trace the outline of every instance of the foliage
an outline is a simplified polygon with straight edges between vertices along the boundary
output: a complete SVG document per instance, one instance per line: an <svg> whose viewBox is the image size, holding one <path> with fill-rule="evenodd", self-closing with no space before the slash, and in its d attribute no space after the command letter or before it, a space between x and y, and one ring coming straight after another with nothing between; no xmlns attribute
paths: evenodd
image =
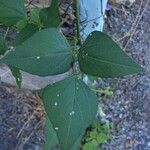
<svg viewBox="0 0 150 150"><path fill-rule="evenodd" d="M34 8L30 11L28 21L30 24L33 24L39 27L39 28L43 26L42 25L39 14L40 14L41 9L37 8Z"/></svg>
<svg viewBox="0 0 150 150"><path fill-rule="evenodd" d="M55 1L53 0L50 7L46 8L45 8L41 10L39 15L42 23L45 28L54 27L58 27L59 25L59 20L60 22L59 15L59 0L55 0Z"/></svg>
<svg viewBox="0 0 150 150"><path fill-rule="evenodd" d="M18 46L16 46L14 50L9 52L5 57L3 57L0 61L8 65L11 65L29 73L34 74L41 76L45 76L58 74L63 73L69 70L71 67L72 58L71 53L70 47L64 36L58 31L58 29L53 28L49 28L37 32L30 37L21 44ZM49 39L50 40L45 40L45 39Z"/></svg>
<svg viewBox="0 0 150 150"><path fill-rule="evenodd" d="M95 121L89 130L88 129L84 137L82 147L83 150L97 150L100 144L102 144L106 142L110 139L110 132L109 134L110 129L109 125L105 124L104 125L99 123L98 121Z"/></svg>
<svg viewBox="0 0 150 150"><path fill-rule="evenodd" d="M0 62L8 65L16 79L18 86L21 86L22 77L21 76L20 70L36 75L42 76L55 75L67 72L71 69L73 70L71 76L52 85L49 85L39 92L41 96L47 114L46 123L46 137L45 150L47 150L57 144L59 144L62 150L76 150L80 147L80 142L85 131L92 123L95 119L97 110L98 100L95 93L83 82L81 77L85 74L93 76L106 78L111 77L121 77L128 74L137 73L144 70L136 63L124 52L120 48L109 36L101 32L95 31L89 35L84 43L80 45L76 45L72 48L64 35L60 31L58 28L59 24L59 17L58 0L52 2L51 7L40 9L34 9L29 12L28 17L23 4L23 0L0 0L0 23L1 23L7 26L15 25L20 32L17 36L13 50L11 50L5 53L6 47L3 39L0 40L0 54L4 56L0 60ZM83 147L84 150L96 148L100 144L107 140L109 137L106 133L102 132L103 126L93 125L91 132L87 133ZM76 67L78 63L80 67Z"/></svg>
<svg viewBox="0 0 150 150"><path fill-rule="evenodd" d="M142 70L140 66L133 61L129 56L124 53L121 49L109 36L104 33L97 31L95 31L89 35L84 43L79 50L79 55L78 53L80 67L83 72L90 75L107 78L111 77L118 77L132 73L134 73L138 72ZM98 41L103 41L101 42Z"/></svg>
<svg viewBox="0 0 150 150"><path fill-rule="evenodd" d="M44 89L43 90L42 94L44 106L46 110L48 116L57 134L57 137L61 146L62 146L62 149L70 149L89 125L92 123L93 119L95 116L97 108L97 98L95 95L83 81L74 76L67 78L52 85L50 85Z"/></svg>
<svg viewBox="0 0 150 150"><path fill-rule="evenodd" d="M45 137L46 141L44 146L44 150L48 150L53 147L57 145L59 143L57 137L57 136L54 129L53 128L48 116L46 117L45 126Z"/></svg>
<svg viewBox="0 0 150 150"><path fill-rule="evenodd" d="M38 27L32 24L28 24L24 27L23 27L19 34L17 35L15 43L16 47L18 44L18 46L25 41L35 33L39 30Z"/></svg>
<svg viewBox="0 0 150 150"><path fill-rule="evenodd" d="M17 67L9 65L9 67L11 71L13 76L15 77L16 83L17 84L19 88L21 88L22 78L21 72L20 71Z"/></svg>
<svg viewBox="0 0 150 150"><path fill-rule="evenodd" d="M0 0L0 22L8 26L10 25L14 25L15 24L20 20L26 17L26 12L24 6L23 0L12 0L14 1L10 0Z"/></svg>
<svg viewBox="0 0 150 150"><path fill-rule="evenodd" d="M6 46L5 39L2 37L0 37L0 55L3 55L6 51Z"/></svg>
<svg viewBox="0 0 150 150"><path fill-rule="evenodd" d="M107 87L101 90L100 91L101 95L105 97L112 96L113 95L113 91L112 91L111 87Z"/></svg>

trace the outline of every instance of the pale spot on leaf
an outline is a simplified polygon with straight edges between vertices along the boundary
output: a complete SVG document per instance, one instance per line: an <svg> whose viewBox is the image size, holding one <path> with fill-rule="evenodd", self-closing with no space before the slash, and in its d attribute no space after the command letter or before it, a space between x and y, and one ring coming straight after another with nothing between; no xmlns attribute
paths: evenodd
<svg viewBox="0 0 150 150"><path fill-rule="evenodd" d="M19 78L16 79L19 81L21 81L21 79Z"/></svg>
<svg viewBox="0 0 150 150"><path fill-rule="evenodd" d="M58 130L60 128L56 127L55 126L55 130Z"/></svg>
<svg viewBox="0 0 150 150"><path fill-rule="evenodd" d="M75 113L73 110L70 114L70 116L74 115Z"/></svg>
<svg viewBox="0 0 150 150"><path fill-rule="evenodd" d="M58 106L58 103L56 102L53 104L56 106Z"/></svg>
<svg viewBox="0 0 150 150"><path fill-rule="evenodd" d="M40 59L40 56L35 57L38 59Z"/></svg>

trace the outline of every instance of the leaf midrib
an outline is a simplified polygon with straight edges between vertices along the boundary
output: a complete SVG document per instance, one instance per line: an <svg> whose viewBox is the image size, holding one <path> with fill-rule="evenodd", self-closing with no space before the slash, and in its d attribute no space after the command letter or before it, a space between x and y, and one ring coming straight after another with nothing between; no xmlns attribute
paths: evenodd
<svg viewBox="0 0 150 150"><path fill-rule="evenodd" d="M70 115L69 124L68 124L68 132L67 132L67 138L66 139L65 147L66 147L68 141L68 137L69 137L70 129L71 129L71 122L72 122L72 117ZM74 95L73 95L72 109L71 109L71 112L74 109L75 99L77 98L75 97L76 91L75 91L76 90L75 88L76 88L76 82L74 81ZM75 80L75 79L74 79ZM71 85L71 84L70 84Z"/></svg>
<svg viewBox="0 0 150 150"><path fill-rule="evenodd" d="M84 123L84 119L83 114L80 108L80 106L76 98L76 82L77 82L75 78L74 80L74 93L73 97L74 97L72 106L72 110L74 110L75 102L77 103L78 107L82 117L81 116L82 123ZM66 140L66 144L64 145L67 145L69 134L71 127L72 116L71 119L69 121L69 126ZM81 136L79 135L77 139ZM74 144L76 141L78 140L74 141Z"/></svg>
<svg viewBox="0 0 150 150"><path fill-rule="evenodd" d="M31 57L24 57L24 58L12 58L13 59L7 58L7 55L6 58L4 58L4 61L6 59L6 60L9 59L9 60L24 60L24 59L36 59L36 57L38 57L39 56L40 57L39 61L41 58L45 58L45 57L54 57L59 55L70 55L70 53L69 52L61 52L61 53L49 54L49 55L42 55L42 56L40 55L31 56ZM8 57L9 57L9 56ZM2 59L3 59L3 58Z"/></svg>
<svg viewBox="0 0 150 150"><path fill-rule="evenodd" d="M126 67L136 69L140 68L138 67L134 67L129 65L125 65L113 62L107 60L101 59L91 56L87 55L89 56L85 56L88 57L93 60L100 62L107 63L113 65L117 65L122 67ZM81 55L81 57L82 57L82 56ZM83 57L83 59L84 59L84 58ZM136 63L136 62L135 61L135 63Z"/></svg>

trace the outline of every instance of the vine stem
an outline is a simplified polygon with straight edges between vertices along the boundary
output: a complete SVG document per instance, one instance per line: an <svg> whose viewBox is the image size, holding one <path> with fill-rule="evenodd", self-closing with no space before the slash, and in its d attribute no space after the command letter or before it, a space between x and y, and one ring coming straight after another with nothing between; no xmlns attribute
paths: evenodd
<svg viewBox="0 0 150 150"><path fill-rule="evenodd" d="M74 0L75 7L75 11L76 23L76 27L77 31L76 32L77 42L81 47L82 43L80 33L80 21L79 8L78 0Z"/></svg>
<svg viewBox="0 0 150 150"><path fill-rule="evenodd" d="M4 36L4 40L5 40L8 34L10 28L8 27Z"/></svg>

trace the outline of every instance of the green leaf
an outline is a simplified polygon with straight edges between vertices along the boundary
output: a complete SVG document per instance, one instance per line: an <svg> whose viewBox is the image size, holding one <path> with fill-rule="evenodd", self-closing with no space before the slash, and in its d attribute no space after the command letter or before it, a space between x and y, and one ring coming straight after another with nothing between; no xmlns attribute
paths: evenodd
<svg viewBox="0 0 150 150"><path fill-rule="evenodd" d="M2 37L0 37L0 55L3 55L6 51L7 50L4 38Z"/></svg>
<svg viewBox="0 0 150 150"><path fill-rule="evenodd" d="M79 150L81 146L81 141L84 134L85 133L81 134L72 147L71 150ZM85 131L84 130L84 132L85 132Z"/></svg>
<svg viewBox="0 0 150 150"><path fill-rule="evenodd" d="M26 13L24 5L24 1L22 0L0 0L0 22L4 24L10 26L8 25L13 25L17 23L20 20L26 17Z"/></svg>
<svg viewBox="0 0 150 150"><path fill-rule="evenodd" d="M89 131L90 138L91 137L95 137L97 134L98 133L96 129L91 130L93 131Z"/></svg>
<svg viewBox="0 0 150 150"><path fill-rule="evenodd" d="M45 125L45 139L44 150L50 150L50 148L52 148L57 145L59 144L57 136L55 130L54 130L50 121L47 115ZM81 135L71 149L71 150L75 150L79 149L81 141L83 134L81 134Z"/></svg>
<svg viewBox="0 0 150 150"><path fill-rule="evenodd" d="M74 144L78 143L79 145L79 139L87 127L92 123L95 118L96 113L97 109L97 101L98 101L96 96L83 81L80 80L75 77L70 77L51 85L47 86L43 91L42 97L45 109L54 129L55 129L61 149L64 150L68 150L74 147Z"/></svg>
<svg viewBox="0 0 150 150"><path fill-rule="evenodd" d="M58 145L58 141L56 133L52 126L52 125L48 117L46 117L45 128L45 139L44 150L50 150L50 148L52 148L57 145Z"/></svg>
<svg viewBox="0 0 150 150"><path fill-rule="evenodd" d="M103 143L107 142L107 139L108 141L110 137L109 136L109 135L103 132L102 132L98 134L96 140L97 138L97 142L100 144L104 144Z"/></svg>
<svg viewBox="0 0 150 150"><path fill-rule="evenodd" d="M78 55L81 71L82 71L87 74L95 76L107 78L110 77L118 77L134 73L137 73L143 70L140 66L136 63L123 51L121 49L109 36L103 33L98 31L95 31L89 35L85 42L79 50L79 54Z"/></svg>
<svg viewBox="0 0 150 150"><path fill-rule="evenodd" d="M25 27L28 23L27 18L25 18L17 22L15 26L16 26L17 30L21 31L24 27L25 29Z"/></svg>
<svg viewBox="0 0 150 150"><path fill-rule="evenodd" d="M21 73L19 69L13 66L10 66L9 64L10 71L11 69L12 74L14 77L19 88L21 88L22 78L22 77Z"/></svg>
<svg viewBox="0 0 150 150"><path fill-rule="evenodd" d="M35 33L39 30L38 27L32 24L27 24L20 32L17 36L15 43L16 46L19 45L29 38Z"/></svg>
<svg viewBox="0 0 150 150"><path fill-rule="evenodd" d="M1 59L0 58L0 63L3 63L17 67L19 69L29 73L37 75L42 76L54 75L63 73L67 71L71 68L72 58L71 49L68 43L65 38L59 31L59 30L53 28L49 28L49 29L42 30L36 33L20 45L16 47L15 51L11 51Z"/></svg>
<svg viewBox="0 0 150 150"><path fill-rule="evenodd" d="M29 24L24 28L23 28L17 36L15 43L16 46L21 44L30 37L37 31L38 31L38 27L37 27L34 25ZM12 74L14 77L19 88L21 88L22 78L21 72L20 71L17 67L9 65L10 71L11 69Z"/></svg>
<svg viewBox="0 0 150 150"><path fill-rule="evenodd" d="M97 141L93 140L89 142L88 142L83 145L83 150L97 150L98 148L99 143Z"/></svg>
<svg viewBox="0 0 150 150"><path fill-rule="evenodd" d="M42 26L39 15L41 10L42 9L37 8L33 8L35 9L32 9L29 15L29 23L36 25L39 27L41 27Z"/></svg>
<svg viewBox="0 0 150 150"><path fill-rule="evenodd" d="M58 27L59 23L60 23L59 12L59 0L52 0L51 6L47 8L42 9L40 12L40 17L41 21L44 26L44 27L48 28L49 27Z"/></svg>

